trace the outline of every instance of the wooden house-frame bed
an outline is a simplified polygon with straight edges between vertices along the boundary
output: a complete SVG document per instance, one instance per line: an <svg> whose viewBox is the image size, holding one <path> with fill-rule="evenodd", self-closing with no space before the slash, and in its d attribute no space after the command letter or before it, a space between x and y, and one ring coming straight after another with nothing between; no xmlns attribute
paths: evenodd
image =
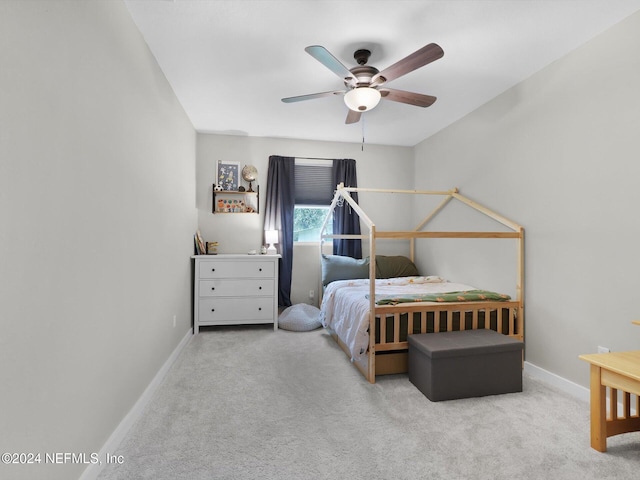
<svg viewBox="0 0 640 480"><path fill-rule="evenodd" d="M393 305L376 305L376 281L368 281L369 297L368 350L360 359L352 358L353 362L370 383L374 383L376 375L407 372L408 335L415 334L458 330L488 328L524 341L524 293L523 289L524 271L524 228L519 225L459 194L457 188L445 191L389 190L345 187L339 184L321 231L321 244L330 239L354 239L369 240L369 279L376 279L376 241L380 239L408 239L410 243L410 260L414 260L416 239L426 238L511 239L517 243L516 282L516 298L505 301L423 302L400 303ZM440 204L412 231L377 231L376 226L351 196L351 192L364 192L421 195L434 195L444 197ZM455 199L507 227L508 231L424 231L425 226L451 201ZM360 235L326 234L328 220L336 206L346 201L358 215L368 232ZM329 332L349 357L353 357L348 346L335 332L328 328Z"/></svg>

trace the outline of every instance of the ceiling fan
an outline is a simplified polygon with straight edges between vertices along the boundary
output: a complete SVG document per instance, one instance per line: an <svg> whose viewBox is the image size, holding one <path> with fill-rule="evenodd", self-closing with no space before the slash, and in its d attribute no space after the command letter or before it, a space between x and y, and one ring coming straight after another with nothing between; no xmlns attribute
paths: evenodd
<svg viewBox="0 0 640 480"><path fill-rule="evenodd" d="M345 124L358 123L363 112L373 109L382 98L393 101L423 107L428 107L436 101L436 97L417 93L387 88L385 84L430 63L442 57L445 53L439 45L432 43L423 47L392 65L381 71L371 65L366 65L371 54L368 49L359 49L353 55L359 66L348 69L324 47L317 45L306 47L305 51L341 78L346 86L346 90L337 90L305 95L283 98L282 102L289 103L337 95L344 95L344 100L349 109Z"/></svg>

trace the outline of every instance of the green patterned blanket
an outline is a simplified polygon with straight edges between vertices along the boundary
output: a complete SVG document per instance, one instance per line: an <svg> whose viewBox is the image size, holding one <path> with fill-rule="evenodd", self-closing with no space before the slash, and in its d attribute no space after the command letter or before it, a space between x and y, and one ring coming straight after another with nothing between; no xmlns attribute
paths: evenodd
<svg viewBox="0 0 640 480"><path fill-rule="evenodd" d="M482 290L471 290L467 291L454 292L431 294L408 294L400 296L376 295L376 304L381 305L394 305L399 303L420 302L457 302L490 300L495 301L507 301L512 298L508 295Z"/></svg>

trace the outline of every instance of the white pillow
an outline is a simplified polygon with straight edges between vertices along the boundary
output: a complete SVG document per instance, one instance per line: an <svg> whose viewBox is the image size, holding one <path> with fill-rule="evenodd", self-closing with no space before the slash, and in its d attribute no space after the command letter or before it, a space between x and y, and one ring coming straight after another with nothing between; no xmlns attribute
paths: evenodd
<svg viewBox="0 0 640 480"><path fill-rule="evenodd" d="M287 308L279 315L278 322L279 328L292 331L307 331L314 330L321 327L321 322L319 318L320 314L320 310L317 307L302 303L293 305Z"/></svg>

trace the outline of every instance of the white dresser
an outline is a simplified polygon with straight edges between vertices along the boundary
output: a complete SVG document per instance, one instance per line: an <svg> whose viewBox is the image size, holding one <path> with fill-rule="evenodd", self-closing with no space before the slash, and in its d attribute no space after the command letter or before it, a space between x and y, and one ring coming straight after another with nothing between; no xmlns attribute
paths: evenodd
<svg viewBox="0 0 640 480"><path fill-rule="evenodd" d="M281 255L259 255L219 254L217 255L195 255L194 276L194 334L198 334L200 326L272 323L277 330L278 309L278 261Z"/></svg>

